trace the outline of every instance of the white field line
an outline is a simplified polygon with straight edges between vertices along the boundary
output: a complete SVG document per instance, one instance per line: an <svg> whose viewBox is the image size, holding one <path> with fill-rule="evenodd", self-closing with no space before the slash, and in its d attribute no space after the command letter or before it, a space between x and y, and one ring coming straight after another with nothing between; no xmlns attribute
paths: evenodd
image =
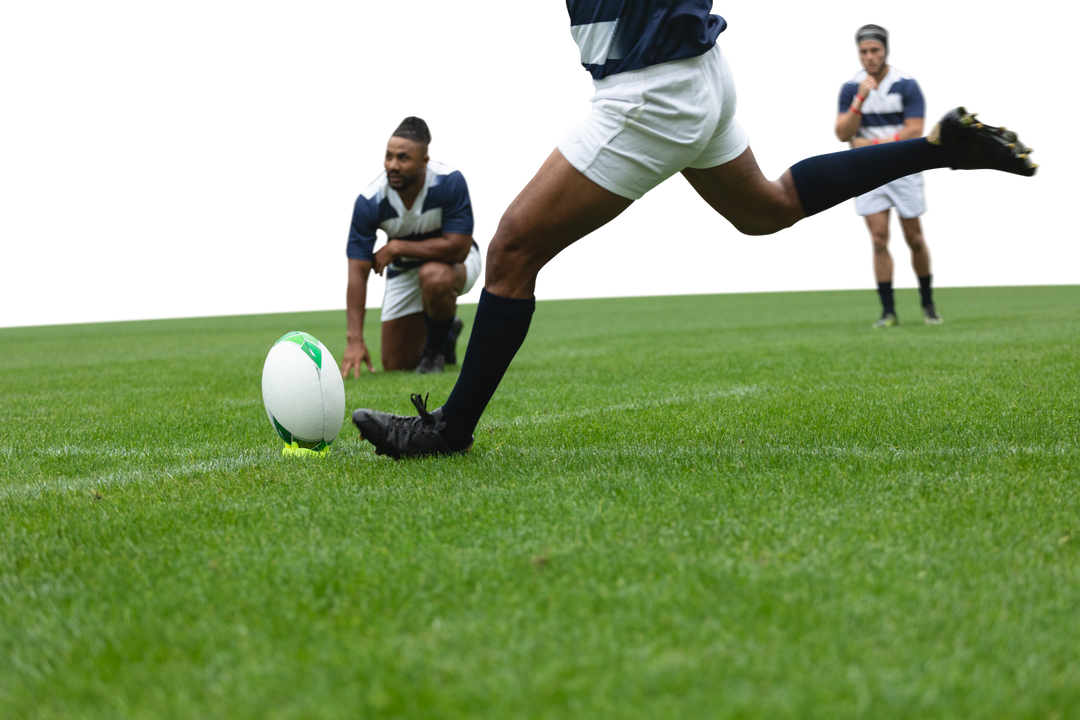
<svg viewBox="0 0 1080 720"><path fill-rule="evenodd" d="M296 459L282 459L279 445L270 443L267 447L245 451L234 455L176 462L163 467L143 468L135 467L81 477L50 478L34 483L0 486L0 498L13 497L28 497L56 491L85 491L137 482L156 483L164 480L183 479L196 474L217 471L234 471L246 465L265 465L270 462L294 463ZM33 448L32 455L56 457L86 455L140 459L155 461L170 459L192 458L194 448L180 449L158 453L120 448L84 447L68 445L49 448ZM350 461L379 461L373 453L357 453L347 446L332 451L331 457L347 457ZM0 455L17 456L13 448L0 448Z"/></svg>
<svg viewBox="0 0 1080 720"><path fill-rule="evenodd" d="M171 465L147 470L137 468L104 473L83 477L46 479L36 483L0 487L0 497L27 497L57 491L87 491L112 486L118 486L140 481L159 482L166 479L185 478L193 474L218 470L235 470L245 465L265 459L264 452L248 452L235 457L215 458ZM98 454L107 454L99 451Z"/></svg>

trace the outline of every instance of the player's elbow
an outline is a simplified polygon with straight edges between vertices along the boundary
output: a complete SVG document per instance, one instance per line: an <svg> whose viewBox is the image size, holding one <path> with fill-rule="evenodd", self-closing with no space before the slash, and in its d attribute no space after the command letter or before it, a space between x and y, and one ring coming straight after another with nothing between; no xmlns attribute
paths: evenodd
<svg viewBox="0 0 1080 720"><path fill-rule="evenodd" d="M453 251L453 257L452 261L455 263L463 263L467 258L473 244L473 240L471 236L462 236L462 238L457 240L454 244Z"/></svg>

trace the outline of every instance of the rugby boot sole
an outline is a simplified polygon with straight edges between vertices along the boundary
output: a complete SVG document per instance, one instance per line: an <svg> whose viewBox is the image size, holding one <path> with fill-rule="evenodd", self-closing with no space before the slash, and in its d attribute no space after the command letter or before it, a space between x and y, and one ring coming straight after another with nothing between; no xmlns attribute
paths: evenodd
<svg viewBox="0 0 1080 720"><path fill-rule="evenodd" d="M1033 149L1024 145L1015 132L983 123L977 119L977 113L970 113L963 107L958 107L946 113L927 136L927 141L950 151L954 155L953 169L992 169L1030 177L1035 175L1038 166L1029 159Z"/></svg>

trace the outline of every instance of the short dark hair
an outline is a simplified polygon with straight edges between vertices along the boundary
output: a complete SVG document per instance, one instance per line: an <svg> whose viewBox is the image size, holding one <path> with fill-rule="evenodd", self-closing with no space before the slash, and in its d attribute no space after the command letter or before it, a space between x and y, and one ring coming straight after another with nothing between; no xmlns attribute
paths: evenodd
<svg viewBox="0 0 1080 720"><path fill-rule="evenodd" d="M428 144L431 142L431 137L430 132L426 123L423 119L413 116L409 116L403 120L392 134L393 137L399 137L421 143Z"/></svg>

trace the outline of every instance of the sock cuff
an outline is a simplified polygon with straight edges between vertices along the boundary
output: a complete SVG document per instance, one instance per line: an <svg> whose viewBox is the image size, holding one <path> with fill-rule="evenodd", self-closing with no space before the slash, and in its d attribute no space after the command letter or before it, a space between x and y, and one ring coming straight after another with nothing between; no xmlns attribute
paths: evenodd
<svg viewBox="0 0 1080 720"><path fill-rule="evenodd" d="M506 298L489 292L484 288L481 292L478 308L478 312L484 311L500 316L512 319L527 320L534 314L535 306L535 298L523 299Z"/></svg>

